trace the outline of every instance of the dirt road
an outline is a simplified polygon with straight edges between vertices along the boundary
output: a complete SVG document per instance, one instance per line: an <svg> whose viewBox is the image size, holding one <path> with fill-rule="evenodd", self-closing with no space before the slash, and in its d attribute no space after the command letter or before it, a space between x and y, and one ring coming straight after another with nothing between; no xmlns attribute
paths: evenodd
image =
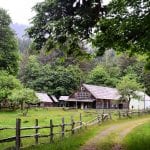
<svg viewBox="0 0 150 150"><path fill-rule="evenodd" d="M100 145L101 142L103 142L103 139L108 138L109 141L109 137L111 134L115 134L115 138L117 138L117 142L114 146L110 147L110 150L122 150L122 148L120 144L119 144L126 135L130 132L131 132L132 129L140 125L146 123L144 122L150 121L150 118L140 118L136 120L131 120L117 124L112 125L112 126L107 128L101 132L99 133L93 138L86 142L86 144L82 146L80 150L104 150L101 148L97 146ZM110 140L112 140L111 138Z"/></svg>

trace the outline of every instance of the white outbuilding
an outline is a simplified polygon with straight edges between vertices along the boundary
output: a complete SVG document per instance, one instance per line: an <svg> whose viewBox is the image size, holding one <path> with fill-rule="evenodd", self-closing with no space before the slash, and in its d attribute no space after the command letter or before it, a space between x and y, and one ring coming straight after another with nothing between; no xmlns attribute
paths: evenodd
<svg viewBox="0 0 150 150"><path fill-rule="evenodd" d="M130 106L129 104L130 108L131 109L150 109L150 96L148 96L145 92L139 91L137 91L136 94L138 97L136 98L132 98L130 102Z"/></svg>

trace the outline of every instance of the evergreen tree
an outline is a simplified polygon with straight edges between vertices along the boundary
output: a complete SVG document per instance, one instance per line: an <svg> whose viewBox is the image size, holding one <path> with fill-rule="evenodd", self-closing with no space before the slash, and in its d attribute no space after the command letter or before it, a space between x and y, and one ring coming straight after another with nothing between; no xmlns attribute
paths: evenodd
<svg viewBox="0 0 150 150"><path fill-rule="evenodd" d="M0 70L6 70L10 73L15 75L17 73L18 69L18 51L17 42L15 38L14 34L10 27L11 19L10 17L4 9L0 8Z"/></svg>

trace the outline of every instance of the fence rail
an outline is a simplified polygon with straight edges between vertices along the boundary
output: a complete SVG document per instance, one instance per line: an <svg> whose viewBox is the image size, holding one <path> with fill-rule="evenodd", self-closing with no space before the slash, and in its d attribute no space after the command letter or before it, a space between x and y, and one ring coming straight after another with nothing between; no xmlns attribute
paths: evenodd
<svg viewBox="0 0 150 150"><path fill-rule="evenodd" d="M74 121L73 117L71 117L70 122L71 123L65 123L65 118L62 118L61 123L62 124L53 124L53 120L51 119L50 118L49 125L45 126L39 126L39 122L38 119L35 119L35 126L29 127L21 127L21 119L16 119L16 127L6 127L0 128L0 132L2 130L14 130L16 131L16 135L14 136L2 139L0 139L0 143L9 142L15 141L15 148L16 150L20 150L21 146L21 140L27 138L31 138L32 136L35 140L35 145L39 144L39 138L49 137L49 141L52 142L54 141L54 136L59 134L62 138L64 137L66 133L71 132L69 133L74 134L76 130L78 130L84 127L90 126L96 124L101 124L102 122L112 118L112 112L106 113L103 111L103 113L98 113L97 111L97 115L94 119L88 120L90 121L84 122L82 120L82 116L80 113L80 120L78 121ZM143 111L118 111L118 113L117 113L119 118L126 117L132 117L132 116L137 114L138 116L142 114L142 113L146 113L150 111L145 111L141 110ZM21 135L21 131L25 131L26 130L35 130L35 133L30 135ZM49 129L49 133L47 134L43 134L41 135L39 131L42 129ZM60 128L62 130L59 132L54 132L55 127L56 128ZM66 129L66 127L70 127L70 129Z"/></svg>

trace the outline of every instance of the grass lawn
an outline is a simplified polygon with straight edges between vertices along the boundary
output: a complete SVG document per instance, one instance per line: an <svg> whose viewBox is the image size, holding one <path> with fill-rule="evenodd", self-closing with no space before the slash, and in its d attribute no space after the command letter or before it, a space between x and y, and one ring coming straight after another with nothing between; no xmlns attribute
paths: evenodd
<svg viewBox="0 0 150 150"><path fill-rule="evenodd" d="M81 114L82 112L82 117L84 122L88 121L92 119L97 116L97 114L91 112L97 112L94 110L89 110L88 113L82 110L64 110L61 108L56 108L44 109L36 108L34 109L29 110L28 115L25 117L23 117L20 111L11 112L1 111L0 112L0 128L3 127L15 127L16 118L21 118L22 121L21 126L24 127L31 127L35 125L35 119L39 119L39 126L48 126L51 118L52 120L53 118L53 124L61 124L61 118L64 117L65 119L65 123L70 123L71 117L72 115L75 121L79 121L80 112ZM0 130L0 139L10 137L15 135L15 131L13 130ZM30 138L26 139L23 139L22 142L23 146L26 146L34 144L35 141L34 138ZM6 148L14 145L14 142L9 142L11 143L6 143L0 144L0 150L2 150ZM27 131L22 131L21 135L27 135L34 134L35 132L35 130L29 130ZM49 134L49 129L42 129L38 132L41 134ZM38 142L47 142L50 140L47 138L43 138ZM54 132L58 132L62 129L59 128L57 129L55 129Z"/></svg>
<svg viewBox="0 0 150 150"><path fill-rule="evenodd" d="M133 121L135 121L139 119L138 117L136 117L132 119L110 120L105 122L101 125L97 125L86 128L88 129L83 129L82 132L77 133L74 135L55 142L50 144L49 143L41 145L34 146L25 148L24 150L42 150L40 149L47 150L51 150L49 149L56 150L79 150L81 146L85 144L88 140L92 138L96 135L102 131L103 131L107 128L111 127L112 125L121 124L128 122L127 124ZM110 150L111 146L112 148L114 144L115 143L119 141L118 136L116 136L116 133L112 133L112 134L103 139L101 139L97 146L98 146L97 148L103 150ZM140 118L145 118L150 117L150 115L146 115L148 116L141 116ZM100 148L99 145L99 144L100 144Z"/></svg>
<svg viewBox="0 0 150 150"><path fill-rule="evenodd" d="M137 127L129 134L128 134L124 140L123 145L125 150L150 150L150 122L147 123L143 124L145 125L141 125Z"/></svg>
<svg viewBox="0 0 150 150"><path fill-rule="evenodd" d="M17 118L21 118L22 122L20 127L31 127L35 125L35 119L39 119L39 126L48 126L51 118L52 120L53 118L53 123L54 125L59 124L61 124L61 120L63 116L65 119L65 123L70 123L72 115L75 121L79 121L80 116L80 112L82 115L82 119L85 123L86 122L96 117L97 116L97 112L96 110L87 110L89 111L81 110L64 110L61 108L48 108L50 109L42 108L33 108L35 109L30 109L27 116L23 117L20 111L11 112L1 111L0 112L0 128L3 127L15 127L16 119ZM39 143L44 143L46 144L42 144L35 147L31 146L35 143L35 139L31 138L23 139L22 142L23 147L28 147L24 149L27 150L41 150L39 149L48 150L50 149L55 150L77 150L82 145L89 139L91 138L99 132L107 127L117 123L125 122L128 120L132 120L132 119L124 119L118 120L118 112L114 111L112 116L113 120L105 122L102 126L98 126L89 127L88 130L83 129L83 132L78 133L71 137L69 133L68 135L70 136L65 136L63 140L59 137L62 135L58 135L54 137L54 141L56 141L52 144L48 144L49 142L49 138L41 138L39 139ZM13 130L0 130L0 139L9 137L14 136L15 136L15 131ZM15 142L11 142L9 143L4 143L0 144L0 150L3 150L9 147L15 146ZM35 134L35 130L30 130L26 131L21 131L21 135L28 135ZM39 132L41 135L50 133L50 129L40 129ZM61 131L61 128L54 129L54 133ZM66 128L70 130L70 127ZM97 111L102 111L103 110L99 110ZM133 120L136 119L137 117L133 119Z"/></svg>
<svg viewBox="0 0 150 150"><path fill-rule="evenodd" d="M77 132L75 135L67 137L62 140L59 140L53 143L49 144L50 143L44 144L43 144L31 147L24 148L24 150L42 150L40 149L47 150L51 150L49 149L54 150L79 150L80 147L84 144L85 144L85 142L94 136L98 133L103 130L109 126L111 126L112 121L107 121L109 122L106 122L102 125L97 125L89 127L86 129L82 129L81 128L82 132Z"/></svg>

